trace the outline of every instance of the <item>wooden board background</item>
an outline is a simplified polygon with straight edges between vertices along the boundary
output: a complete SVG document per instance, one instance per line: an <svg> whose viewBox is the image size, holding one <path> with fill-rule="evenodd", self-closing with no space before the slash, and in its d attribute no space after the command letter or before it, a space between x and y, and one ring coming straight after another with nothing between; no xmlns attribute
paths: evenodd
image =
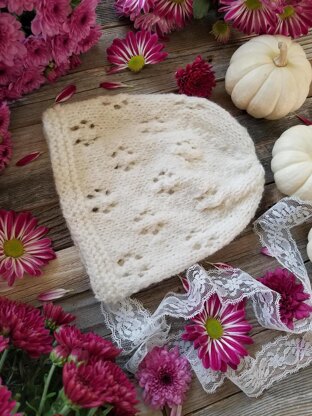
<svg viewBox="0 0 312 416"><path fill-rule="evenodd" d="M79 90L72 100L80 100L99 95L115 94L98 88L99 83L107 78L104 70L107 64L105 51L115 37L123 37L130 28L128 20L117 20L111 0L104 0L99 7L98 18L103 28L103 35L98 45L83 57L83 64L54 84L45 86L13 104L11 129L14 143L14 156L11 165L0 178L0 207L6 209L29 210L39 217L41 223L48 226L58 258L47 267L44 276L39 279L26 278L9 291L4 285L0 285L2 293L12 298L39 304L36 300L37 294L50 288L63 287L71 290L67 297L58 302L67 310L77 314L79 326L85 330L93 330L105 336L110 336L102 320L99 304L94 298L89 286L88 278L81 264L62 215L54 184L47 146L42 133L41 118L42 112L53 104L56 94L66 85L74 83ZM275 186L270 166L272 146L281 133L299 122L293 113L279 121L256 120L234 107L224 88L224 77L231 55L248 37L236 33L227 45L218 45L210 34L211 23L208 19L190 24L185 30L172 34L166 45L169 56L167 60L158 65L147 67L139 74L133 74L128 71L110 76L110 80L128 82L133 85L132 93L163 93L176 91L174 76L176 69L189 63L199 54L212 63L216 72L217 84L211 99L226 109L243 125L247 128L255 143L258 155L266 170L266 182L264 195L257 213L257 217L282 197ZM307 368L275 385L258 399L247 398L232 382L226 382L215 394L207 395L201 388L195 376L184 407L184 415L209 416L252 416L312 415L312 391L311 384L312 368ZM242 268L254 276L259 276L266 270L277 265L275 260L259 254L259 243L250 225L235 241L207 260L227 262ZM144 290L137 297L153 311L167 291L182 291L181 286L176 276L162 283ZM277 332L265 330L254 321L253 335L255 342L251 352L255 352L263 342L278 336ZM310 273L312 269L304 250L311 223L297 228L296 238ZM33 163L21 168L15 167L15 162L31 151L43 151L42 156ZM312 60L312 34L299 40L308 56ZM308 98L299 113L312 118L312 98Z"/></svg>

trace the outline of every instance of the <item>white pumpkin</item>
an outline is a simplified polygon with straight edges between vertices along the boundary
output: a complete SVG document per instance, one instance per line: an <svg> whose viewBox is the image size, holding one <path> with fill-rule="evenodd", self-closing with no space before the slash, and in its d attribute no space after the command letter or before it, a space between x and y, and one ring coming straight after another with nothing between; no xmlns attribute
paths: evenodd
<svg viewBox="0 0 312 416"><path fill-rule="evenodd" d="M273 172L277 188L283 193L287 195L294 195L303 200L312 201L312 126L307 126L299 125L290 128L283 133L275 143L272 152L273 158L271 164L271 168Z"/></svg>
<svg viewBox="0 0 312 416"><path fill-rule="evenodd" d="M285 36L262 35L253 38L239 48L232 56L225 80L226 91L230 94L233 102L239 109L245 110L251 115L256 118L279 119L301 107L308 95L312 77L312 71L311 66L302 47Z"/></svg>
<svg viewBox="0 0 312 416"><path fill-rule="evenodd" d="M308 241L307 250L307 254L311 262L312 262L312 227L308 235Z"/></svg>

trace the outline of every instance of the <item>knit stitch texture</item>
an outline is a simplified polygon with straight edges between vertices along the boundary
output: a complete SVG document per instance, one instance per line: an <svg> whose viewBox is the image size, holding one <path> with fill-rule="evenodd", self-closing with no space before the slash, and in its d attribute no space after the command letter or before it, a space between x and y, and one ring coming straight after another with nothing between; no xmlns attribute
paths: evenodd
<svg viewBox="0 0 312 416"><path fill-rule="evenodd" d="M264 171L256 156L254 145L246 130L229 113L208 100L172 94L146 95L122 95L104 96L82 102L58 105L46 111L43 117L44 129L49 145L56 185L64 215L75 243L79 249L96 296L99 300L114 303L148 286L181 272L193 264L216 252L236 237L248 224L254 215L260 201L264 184Z"/></svg>

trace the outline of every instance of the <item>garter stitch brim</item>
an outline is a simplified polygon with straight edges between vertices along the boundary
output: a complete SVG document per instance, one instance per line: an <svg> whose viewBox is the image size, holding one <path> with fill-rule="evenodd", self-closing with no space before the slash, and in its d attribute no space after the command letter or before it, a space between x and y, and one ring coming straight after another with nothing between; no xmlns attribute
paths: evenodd
<svg viewBox="0 0 312 416"><path fill-rule="evenodd" d="M114 303L148 286L181 272L193 264L216 252L236 237L248 224L253 217L260 201L264 184L264 171L256 156L254 145L246 130L227 112L217 105L207 100L172 94L138 95L101 96L87 101L55 106L45 112L43 118L44 130L48 141L57 190L60 197L60 203L74 242L78 247L96 296L99 300Z"/></svg>

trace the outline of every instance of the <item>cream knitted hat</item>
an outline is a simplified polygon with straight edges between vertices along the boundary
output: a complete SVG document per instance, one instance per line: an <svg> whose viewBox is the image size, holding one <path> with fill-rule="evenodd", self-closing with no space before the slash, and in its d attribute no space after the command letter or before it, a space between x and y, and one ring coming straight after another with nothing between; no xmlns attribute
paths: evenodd
<svg viewBox="0 0 312 416"><path fill-rule="evenodd" d="M171 94L149 95L122 95L104 96L86 101L56 106L46 111L43 117L44 128L50 149L53 170L63 212L75 243L79 249L97 299L107 302L116 302L154 283L159 282L182 271L225 246L246 227L254 215L262 195L264 183L264 171L256 156L254 145L245 128L239 125L232 116L217 105L207 100Z"/></svg>

